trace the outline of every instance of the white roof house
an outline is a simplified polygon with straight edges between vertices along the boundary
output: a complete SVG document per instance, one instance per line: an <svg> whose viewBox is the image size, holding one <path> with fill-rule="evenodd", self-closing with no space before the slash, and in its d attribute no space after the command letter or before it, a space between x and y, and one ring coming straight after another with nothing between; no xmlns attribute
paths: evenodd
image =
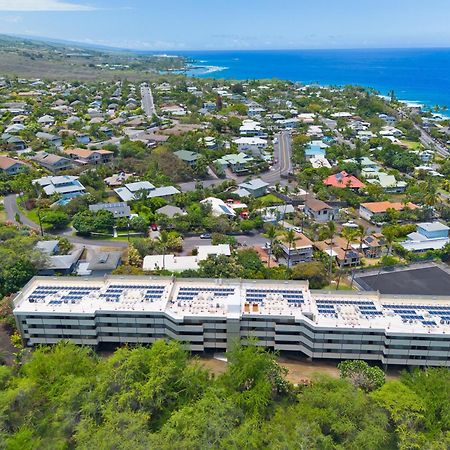
<svg viewBox="0 0 450 450"><path fill-rule="evenodd" d="M146 198L169 197L180 193L179 190L172 186L155 187L154 185L147 181L141 181L139 182L129 183L121 187L114 190L119 197L120 197L122 201L126 202L135 200L139 197L140 193L144 193L146 196Z"/></svg>
<svg viewBox="0 0 450 450"><path fill-rule="evenodd" d="M221 244L217 245L207 245L198 247L198 252L196 256L179 256L171 254L167 255L148 255L144 258L143 265L143 271L149 271L165 269L174 272L180 272L186 270L198 270L200 261L206 260L211 255L223 255L230 256L231 254L230 246L227 244Z"/></svg>
<svg viewBox="0 0 450 450"><path fill-rule="evenodd" d="M85 193L85 187L78 181L78 177L74 176L65 175L63 176L52 176L44 177L39 179L33 180L33 184L37 184L41 186L47 195L59 194L63 196L74 196L81 195Z"/></svg>
<svg viewBox="0 0 450 450"><path fill-rule="evenodd" d="M200 202L200 203L205 204L207 204L211 206L212 214L215 216L225 215L231 217L235 217L236 215L232 208L231 208L224 202L220 199L213 197L208 197Z"/></svg>

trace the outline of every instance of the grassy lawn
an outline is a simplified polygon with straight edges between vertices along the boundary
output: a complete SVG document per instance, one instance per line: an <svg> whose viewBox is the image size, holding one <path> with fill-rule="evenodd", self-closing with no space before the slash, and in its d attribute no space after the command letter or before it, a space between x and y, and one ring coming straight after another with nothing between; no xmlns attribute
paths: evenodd
<svg viewBox="0 0 450 450"><path fill-rule="evenodd" d="M404 140L401 141L401 142L410 149L413 150L419 150L423 149L423 145L419 142L410 141Z"/></svg>
<svg viewBox="0 0 450 450"><path fill-rule="evenodd" d="M347 291L356 290L356 288L354 287L350 287L350 284L341 280L341 282L338 290L341 291ZM336 284L334 283L332 284L327 286L321 289L324 290L329 290L331 291L336 290Z"/></svg>
<svg viewBox="0 0 450 450"><path fill-rule="evenodd" d="M284 202L283 201L279 199L279 198L272 194L268 194L264 196L259 198L259 199L262 203L265 206L269 206L275 204L281 204Z"/></svg>

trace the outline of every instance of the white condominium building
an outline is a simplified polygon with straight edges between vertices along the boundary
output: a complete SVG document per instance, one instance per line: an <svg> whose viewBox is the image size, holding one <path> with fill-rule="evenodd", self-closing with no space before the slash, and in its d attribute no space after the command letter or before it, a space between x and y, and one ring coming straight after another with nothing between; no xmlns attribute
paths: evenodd
<svg viewBox="0 0 450 450"><path fill-rule="evenodd" d="M150 344L158 339L175 339L185 342L192 351L226 351L234 341L255 337L261 345L274 350L290 352L316 359L362 359L388 365L419 366L450 366L450 297L387 296L369 292L319 291L309 290L307 282L293 281L195 279L147 277L66 278L34 277L14 299L14 314L25 345L53 344L63 340L96 347L106 343L113 344L133 343Z"/></svg>

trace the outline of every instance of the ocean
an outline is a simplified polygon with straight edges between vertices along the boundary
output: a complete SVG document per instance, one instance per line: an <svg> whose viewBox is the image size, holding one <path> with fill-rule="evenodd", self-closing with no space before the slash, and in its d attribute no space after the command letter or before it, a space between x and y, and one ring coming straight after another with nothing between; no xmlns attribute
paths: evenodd
<svg viewBox="0 0 450 450"><path fill-rule="evenodd" d="M186 74L199 77L208 77L240 80L277 78L305 83L318 83L324 85L336 85L340 86L350 84L371 87L385 95L393 89L399 99L420 102L427 106L442 105L450 106L450 49L365 49L363 50L289 50L267 51L191 51L178 53L193 60L193 68Z"/></svg>

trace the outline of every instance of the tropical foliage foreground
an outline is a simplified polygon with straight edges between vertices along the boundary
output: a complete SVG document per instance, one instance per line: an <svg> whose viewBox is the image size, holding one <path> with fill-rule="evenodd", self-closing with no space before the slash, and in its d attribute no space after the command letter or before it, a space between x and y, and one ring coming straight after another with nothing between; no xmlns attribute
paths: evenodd
<svg viewBox="0 0 450 450"><path fill-rule="evenodd" d="M285 370L277 364L274 355L254 346L245 347L237 346L228 354L228 365L225 373L215 377L186 352L179 343L159 341L151 347L122 348L109 357L101 358L90 350L65 343L36 350L27 362L15 367L0 366L0 448L9 449L217 449L397 449L445 449L450 447L450 372L445 369L433 369L403 374L398 380L384 382L384 376L361 363L350 362L341 366L342 380L317 376L309 385L296 387L285 381Z"/></svg>

